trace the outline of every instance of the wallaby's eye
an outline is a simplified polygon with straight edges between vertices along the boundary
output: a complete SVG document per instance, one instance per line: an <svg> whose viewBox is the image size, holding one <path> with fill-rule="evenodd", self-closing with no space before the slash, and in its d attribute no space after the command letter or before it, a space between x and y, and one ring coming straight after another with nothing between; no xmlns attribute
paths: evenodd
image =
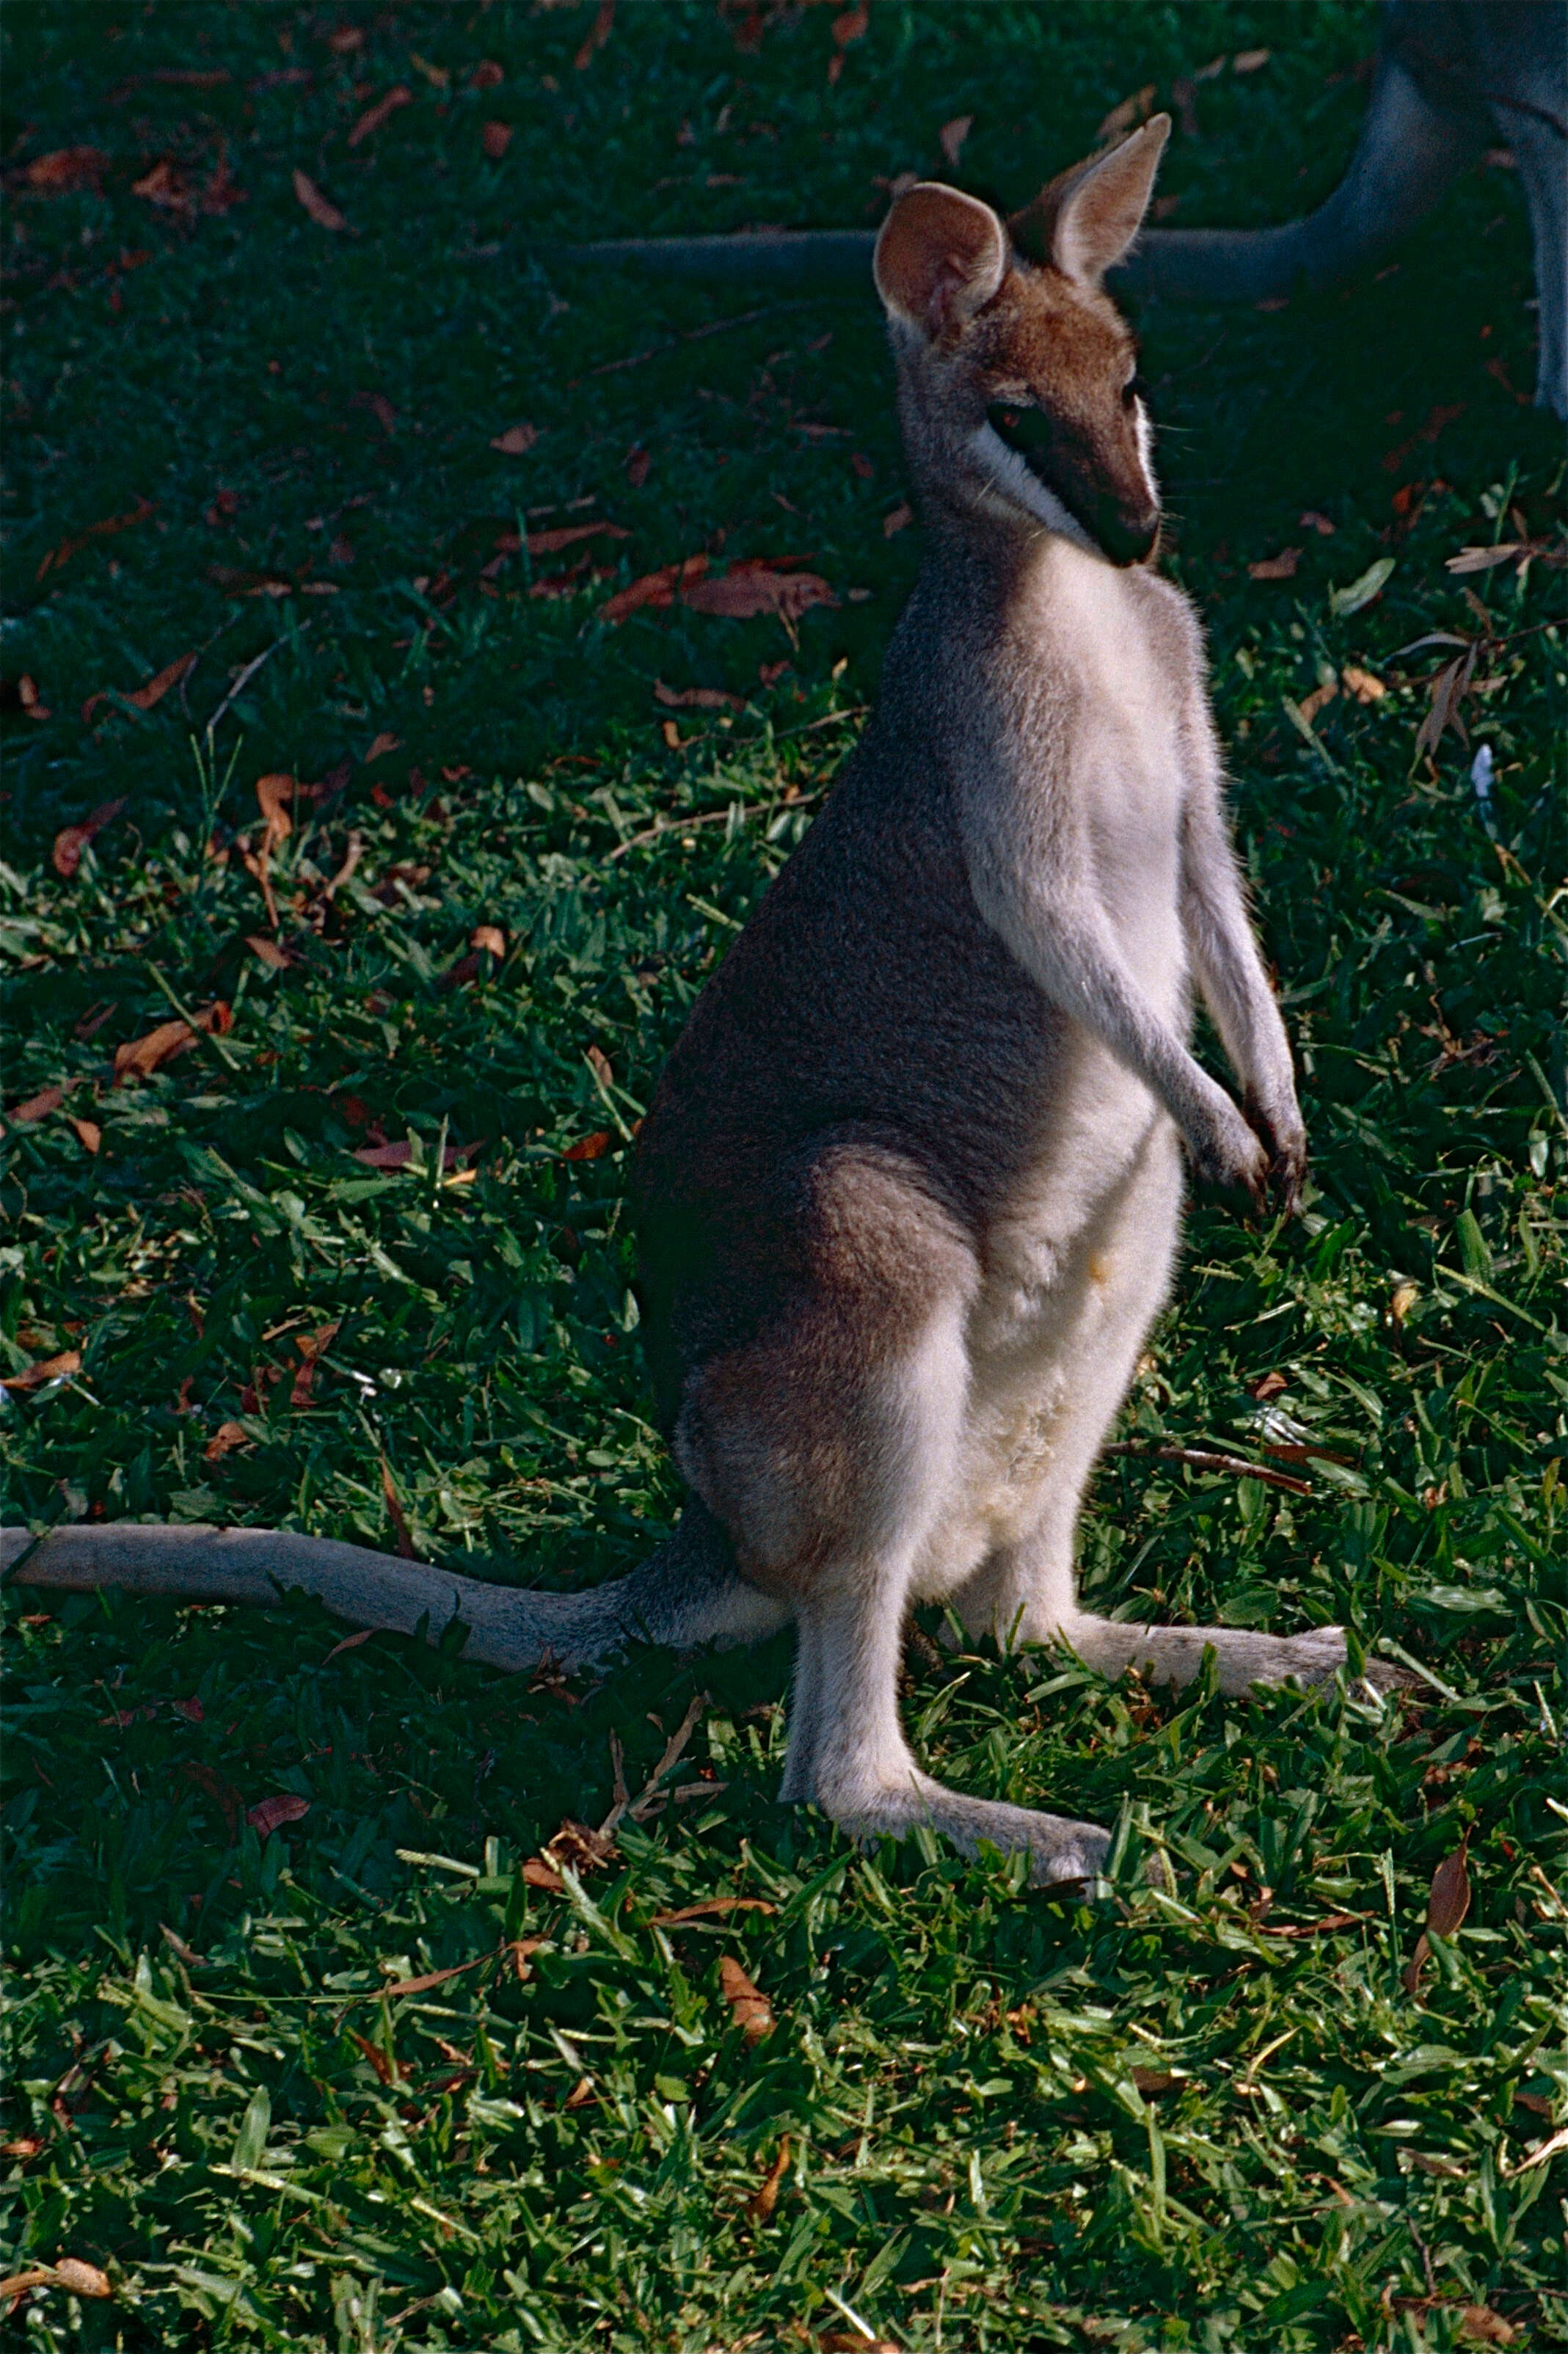
<svg viewBox="0 0 1568 2354"><path fill-rule="evenodd" d="M1003 442L1021 454L1027 455L1048 447L1053 438L1050 421L1039 409L998 404L988 408L988 420Z"/></svg>

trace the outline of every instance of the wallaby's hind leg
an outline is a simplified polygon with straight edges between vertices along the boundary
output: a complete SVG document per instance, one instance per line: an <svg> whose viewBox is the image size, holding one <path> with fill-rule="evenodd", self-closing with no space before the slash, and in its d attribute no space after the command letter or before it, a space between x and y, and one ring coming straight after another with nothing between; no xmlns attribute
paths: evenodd
<svg viewBox="0 0 1568 2354"><path fill-rule="evenodd" d="M1029 1855L1036 1882L1093 1877L1106 1851L1106 1835L1091 1825L957 1795L920 1771L903 1734L896 1705L903 1634L913 1568L953 1482L969 1374L963 1337L976 1272L968 1243L893 1154L843 1143L822 1150L797 1176L780 1250L799 1273L753 1340L708 1360L691 1379L675 1440L683 1472L731 1532L744 1575L793 1605L799 1649L783 1797L815 1801L852 1836L899 1835L926 1822L973 1855L983 1842Z"/></svg>

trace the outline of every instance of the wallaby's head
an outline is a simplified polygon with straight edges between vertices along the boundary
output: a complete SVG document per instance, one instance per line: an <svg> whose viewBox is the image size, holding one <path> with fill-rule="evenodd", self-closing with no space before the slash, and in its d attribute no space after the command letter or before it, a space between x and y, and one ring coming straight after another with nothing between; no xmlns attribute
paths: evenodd
<svg viewBox="0 0 1568 2354"><path fill-rule="evenodd" d="M1043 523L1089 541L1118 566L1146 560L1159 537L1160 504L1132 335L1100 282L1130 247L1143 218L1171 120L1161 113L1116 147L1065 172L1008 225L981 201L936 183L916 184L893 206L876 243L874 275L893 331L909 461L924 493L943 506Z"/></svg>

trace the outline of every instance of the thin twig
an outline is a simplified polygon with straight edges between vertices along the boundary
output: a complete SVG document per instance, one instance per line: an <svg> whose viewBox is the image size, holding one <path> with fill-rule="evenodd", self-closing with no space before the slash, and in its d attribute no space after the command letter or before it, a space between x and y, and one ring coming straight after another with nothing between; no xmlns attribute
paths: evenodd
<svg viewBox="0 0 1568 2354"><path fill-rule="evenodd" d="M682 344L702 340L802 305L795 302L763 306L684 332L672 340L616 360L602 364L586 372L584 376L570 381L567 389L586 381L627 370L677 350Z"/></svg>
<svg viewBox="0 0 1568 2354"><path fill-rule="evenodd" d="M210 738L219 722L254 675L281 645L291 642L291 639L280 636L270 644L241 671L207 724L207 735ZM302 637L313 625L307 621L296 634Z"/></svg>
<svg viewBox="0 0 1568 2354"><path fill-rule="evenodd" d="M682 1755L708 1701L707 1693L694 1695L679 1727L671 1737L656 1766L636 1799L630 1802L624 1797L624 1783L618 1778L616 1801L600 1828L600 1837L610 1837L625 1815L636 1822L643 1821L663 1795L660 1787L663 1779Z"/></svg>
<svg viewBox="0 0 1568 2354"><path fill-rule="evenodd" d="M1125 1440L1106 1446L1101 1451L1105 1456L1128 1456L1152 1455L1160 1459L1181 1462L1200 1469L1252 1478L1298 1495L1310 1495L1313 1491L1309 1483L1280 1470L1216 1451L1191 1448L1172 1444Z"/></svg>

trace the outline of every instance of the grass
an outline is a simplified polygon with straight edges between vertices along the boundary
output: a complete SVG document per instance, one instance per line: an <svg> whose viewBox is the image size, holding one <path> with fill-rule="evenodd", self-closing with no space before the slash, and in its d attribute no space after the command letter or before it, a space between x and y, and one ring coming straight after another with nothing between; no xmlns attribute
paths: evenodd
<svg viewBox="0 0 1568 2354"><path fill-rule="evenodd" d="M1564 1212L1561 578L1542 561L1450 576L1459 547L1552 534L1561 437L1532 412L1529 247L1515 181L1495 164L1474 173L1379 281L1235 317L1151 311L1142 323L1182 578L1205 613L1241 837L1302 1065L1316 1184L1299 1225L1259 1230L1198 1203L1178 1292L1091 1500L1083 1574L1098 1607L1290 1629L1333 1617L1428 1680L1384 1705L1361 1687L1238 1702L1108 1686L1064 1657L909 1653L906 1712L921 1752L959 1786L1119 1824L1114 1903L1074 1908L919 1841L871 1856L775 1801L789 1647L698 1660L647 1653L602 1686L500 1680L391 1636L351 1647L313 1605L260 1614L6 1595L5 2250L12 2269L86 2264L23 2295L10 2328L37 2349L1396 2349L1568 2344L1561 2160L1530 2162L1565 2118L1561 1770ZM1266 66L1203 81L1164 179L1184 221L1278 218L1331 186L1355 133L1370 6L877 6L832 83L832 19L696 5L624 7L597 50L590 10L13 5L1 27L10 170L66 147L102 153L101 187L13 194L6 244L5 1209L0 1355L11 1373L74 1350L80 1370L4 1394L7 1516L214 1516L362 1538L517 1582L582 1583L630 1566L676 1509L676 1483L646 1420L621 1198L627 1133L702 980L808 822L856 729L914 566L882 335L869 303L714 297L579 275L541 246L594 232L874 219L895 173L942 170L938 128L971 113L963 184L1019 201L1131 90L1264 46ZM612 588L691 554L793 557L834 590L797 629L652 607L608 624ZM113 1051L172 1018L169 993L232 1024L149 1075L113 1083ZM701 1701L684 1755L603 1861L562 1822L599 1823ZM260 776L319 785L268 860L282 968L259 882ZM1478 645L1459 732L1414 743L1454 638ZM496 540L589 520L621 530L530 557ZM54 835L118 802L68 879ZM351 149L348 128L395 84L410 101ZM323 229L293 196L298 168L349 223ZM1305 705L1350 664L1388 690ZM197 663L145 710L127 696L192 651ZM1156 1445L1245 1458L1246 1477L1159 1456ZM1351 611L1340 591L1389 557L1383 592ZM369 1140L410 1144L400 1170L355 1161ZM1440 1866L1429 1958L1410 1970ZM1290 579L1246 566L1298 546Z"/></svg>

